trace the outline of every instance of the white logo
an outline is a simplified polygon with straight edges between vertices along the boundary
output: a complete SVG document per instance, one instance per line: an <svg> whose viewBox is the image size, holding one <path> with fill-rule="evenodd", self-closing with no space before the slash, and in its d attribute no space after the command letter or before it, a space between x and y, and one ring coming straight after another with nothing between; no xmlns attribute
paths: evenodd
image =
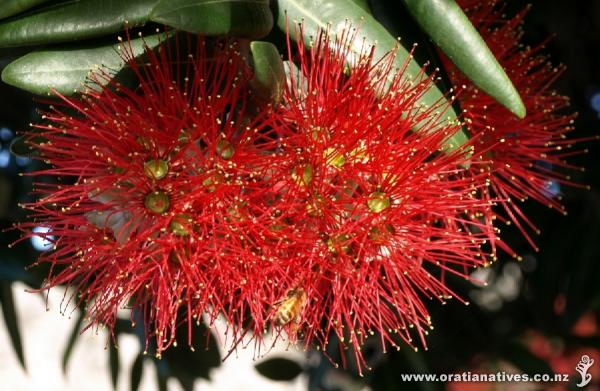
<svg viewBox="0 0 600 391"><path fill-rule="evenodd" d="M580 374L582 379L580 383L577 384L577 387L583 387L587 385L592 379L592 375L587 372L590 367L594 364L594 360L587 355L583 355L580 361L577 365L575 369Z"/></svg>

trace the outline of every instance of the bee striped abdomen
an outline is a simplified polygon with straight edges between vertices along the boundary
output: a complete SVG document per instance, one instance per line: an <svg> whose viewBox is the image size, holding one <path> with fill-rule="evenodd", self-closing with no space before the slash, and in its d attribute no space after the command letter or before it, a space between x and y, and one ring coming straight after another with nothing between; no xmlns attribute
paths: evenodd
<svg viewBox="0 0 600 391"><path fill-rule="evenodd" d="M307 296L305 292L302 288L297 288L289 291L286 298L281 301L274 315L274 323L278 326L283 326L294 320L296 323L305 304L306 304Z"/></svg>
<svg viewBox="0 0 600 391"><path fill-rule="evenodd" d="M289 311L283 310L279 310L277 314L275 316L275 324L278 326L282 326L286 324L291 321L291 314Z"/></svg>

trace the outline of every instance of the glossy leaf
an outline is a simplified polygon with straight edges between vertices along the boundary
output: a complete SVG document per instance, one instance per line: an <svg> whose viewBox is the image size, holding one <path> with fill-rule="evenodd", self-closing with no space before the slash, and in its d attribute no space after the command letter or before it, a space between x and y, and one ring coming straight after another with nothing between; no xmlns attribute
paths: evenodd
<svg viewBox="0 0 600 391"><path fill-rule="evenodd" d="M438 70L436 84L440 87L442 91L449 91L452 87L444 68L440 57L440 53L423 30L411 16L405 6L400 2L389 2L372 0L371 5L371 11L376 20L384 26L393 36L402 37L402 41L416 44L412 49L412 53L417 63L424 64L428 64L429 69L434 69ZM453 104L456 112L462 112L458 100L454 100Z"/></svg>
<svg viewBox="0 0 600 391"><path fill-rule="evenodd" d="M13 348L22 367L25 368L25 361L21 336L20 334L19 325L13 294L10 282L0 281L0 306L2 310L4 320Z"/></svg>
<svg viewBox="0 0 600 391"><path fill-rule="evenodd" d="M119 53L118 44L95 47L81 47L71 48L67 47L35 51L20 58L6 66L2 73L2 80L6 83L36 94L49 94L53 89L64 95L71 95L82 89L91 71L101 66L106 70L115 74L125 66L124 62ZM162 35L155 35L143 39L139 38L131 41L133 52L137 55L144 53L144 42L150 47L157 46Z"/></svg>
<svg viewBox="0 0 600 391"><path fill-rule="evenodd" d="M2 0L0 3L0 19L15 15L19 13L27 10L37 5L44 3L49 0Z"/></svg>
<svg viewBox="0 0 600 391"><path fill-rule="evenodd" d="M286 78L283 62L277 49L272 43L260 41L253 41L250 45L250 49L253 61L254 77L251 82L252 88L255 94L263 101L269 102L275 105L280 101L283 91Z"/></svg>
<svg viewBox="0 0 600 391"><path fill-rule="evenodd" d="M303 371L299 364L291 360L283 358L272 358L255 365L256 370L263 376L276 381L290 381L297 377Z"/></svg>
<svg viewBox="0 0 600 391"><path fill-rule="evenodd" d="M63 42L90 38L118 32L124 29L126 25L130 28L145 24L152 9L158 0L105 0L100 3L96 0L82 0L64 3L49 7L38 12L19 18L0 23L0 47L9 47Z"/></svg>
<svg viewBox="0 0 600 391"><path fill-rule="evenodd" d="M364 10L368 12L370 12L369 0L352 0L353 2L359 6Z"/></svg>
<svg viewBox="0 0 600 391"><path fill-rule="evenodd" d="M268 0L160 0L152 12L150 17L152 21L165 24L180 30L211 36L220 35L230 35L257 38L264 36L269 33L273 25L273 19Z"/></svg>
<svg viewBox="0 0 600 391"><path fill-rule="evenodd" d="M136 358L133 364L132 364L130 381L131 387L131 391L137 391L141 382L143 371L144 356L140 354Z"/></svg>
<svg viewBox="0 0 600 391"><path fill-rule="evenodd" d="M405 5L414 18L455 65L476 85L521 119L525 116L526 110L518 92L505 72L483 39L464 13L454 0L404 0Z"/></svg>
<svg viewBox="0 0 600 391"><path fill-rule="evenodd" d="M356 52L360 52L364 44L371 45L376 44L374 52L377 59L382 57L398 46L398 50L395 59L397 67L401 67L410 56L410 52L396 41L392 35L367 12L351 0L278 0L278 18L277 23L280 29L285 31L287 24L303 22L304 30L304 39L308 45L316 35L318 29L330 28L331 32L337 34L350 22L354 26L359 27L359 33L353 44L353 48ZM421 98L419 103L428 107L438 106L442 102L447 101L443 93L437 86L433 86ZM465 130L461 130L449 139L446 148L451 151L465 144L469 138ZM414 78L421 72L422 66L413 59L409 63L405 71L406 78ZM449 103L443 114L446 120L453 122L457 120L457 114ZM292 30L291 37L297 38Z"/></svg>
<svg viewBox="0 0 600 391"><path fill-rule="evenodd" d="M62 371L66 374L68 366L71 356L72 352L78 337L79 337L82 323L83 323L84 315L83 311L78 310L77 318L70 335L62 357Z"/></svg>

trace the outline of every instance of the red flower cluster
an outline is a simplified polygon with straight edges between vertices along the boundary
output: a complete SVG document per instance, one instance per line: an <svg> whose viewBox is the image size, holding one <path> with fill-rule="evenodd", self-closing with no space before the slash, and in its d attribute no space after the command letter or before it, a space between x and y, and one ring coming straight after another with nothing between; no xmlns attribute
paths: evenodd
<svg viewBox="0 0 600 391"><path fill-rule="evenodd" d="M520 44L522 35L522 24L527 8L509 20L503 15L500 1L460 0L460 4L514 84L526 107L527 115L524 119L519 119L486 94L480 91L449 62L445 60L445 67L453 84L465 87L458 99L465 111L465 119L472 134L477 140L474 144L476 154L482 161L472 166L474 171L488 171L490 187L481 195L489 199L496 198L500 207L499 214L487 215L488 219L494 217L507 224L514 223L534 249L538 250L531 236L531 231L539 233L539 228L522 212L519 202L531 199L565 213L560 201L560 185L581 186L572 182L563 169L579 169L565 162L565 158L584 152L571 148L585 139L568 139L567 134L574 129L572 125L575 115L566 110L569 104L568 98L557 94L551 87L564 68L552 66L541 52L543 44L536 47L524 47ZM497 240L499 247L516 257L516 253L504 242Z"/></svg>
<svg viewBox="0 0 600 391"><path fill-rule="evenodd" d="M86 305L93 324L114 326L118 308L130 307L142 315L148 339L155 338L157 355L174 342L176 328L187 325L190 347L192 326L204 316L212 326L219 315L226 319L234 347L249 330L259 343L268 329L326 350L330 336L337 335L342 349L352 346L359 369L366 365L360 349L368 337L377 333L383 347L419 339L423 346L431 323L424 300L456 297L446 282L448 272L468 280L471 268L487 265L486 242L496 243L491 205L499 197L508 216L522 228L521 221L529 222L509 199L529 197L557 206L546 186L548 181L568 181L550 171L548 164L561 165L565 153L555 151L570 145L562 139L572 117L552 114L565 100L545 92L555 73L539 68L540 59L523 56L504 64L515 81L528 80L522 92L531 115L524 121L509 118L499 107L472 88L461 96L474 137L472 144L448 153L444 147L459 126L440 124L444 107L421 108L417 102L433 83L424 73L410 80L396 66L394 53L376 60L371 48L356 52L353 32L334 39L323 31L311 46L289 44L288 81L280 105L258 108L252 97L252 72L237 42L175 37L166 38L155 50L147 49L143 61L135 58L129 41L122 44L121 53L140 85L135 90L120 85L102 70L92 77L95 86L76 99L59 96L61 101L45 113L45 120L30 136L32 144L42 136L46 141L35 145L49 169L36 172L38 201L24 206L31 210L35 221L20 225L28 237L44 235L55 247L39 258L53 267L46 289L63 283L78 288L77 305ZM517 21L494 33L490 45L502 60L516 50L504 43ZM31 231L39 224L48 228L46 235ZM487 102L487 111L476 110L480 102ZM461 80L455 71L452 80Z"/></svg>
<svg viewBox="0 0 600 391"><path fill-rule="evenodd" d="M261 202L266 185L261 175L268 163L255 122L244 116L251 73L239 54L237 44L220 42L210 48L202 38L195 43L191 39L184 43L193 48L183 62L179 61L174 51L181 43L164 42L157 51L146 50L148 64L136 62L129 42L122 44L122 55L140 82L139 89L131 90L117 84L105 73L94 75L95 84L109 83L98 92L92 89L79 99L60 97L64 103L44 114L48 124L35 126L47 141L37 146L41 156L52 168L34 173L38 177L55 176L55 182L37 184L38 202L25 206L33 211L35 222L22 225L25 229L41 224L50 228L47 236L55 238L55 251L42 254L40 260L61 268L47 285L73 284L79 292L78 304L86 303L94 322L111 326L115 321L117 308L130 305L142 311L149 334L155 334L158 354L173 342L180 308L185 306L189 325L205 313L213 320L221 313L226 314L234 329L240 327L246 310L262 303L257 298L264 283L269 248L261 245L268 237L269 220Z"/></svg>
<svg viewBox="0 0 600 391"><path fill-rule="evenodd" d="M455 295L442 278L446 271L467 278L468 269L486 263L479 246L489 239L487 228L469 220L464 211L477 215L488 211L489 203L476 198L483 180L462 175L466 149L450 153L439 153L446 141L459 128L439 126L435 108L423 112L416 110L418 98L431 86L431 80L423 77L412 85L402 73L392 74L393 54L376 64L371 53L365 52L357 56L348 76L346 60L351 57L354 36L349 34L338 39L333 46L327 34L322 34L308 50L301 42L297 46L299 70L294 72L273 125L281 137L284 153L274 166L272 175L279 193L282 217L290 231L286 238L292 238L285 261L290 271L282 288L302 289L308 297L305 310L298 319L307 343L315 337L324 350L331 332L354 347L357 362L362 366L360 348L368 336L376 332L384 345L396 346L395 334L412 345L413 334L423 341L431 324L422 298L444 299Z"/></svg>

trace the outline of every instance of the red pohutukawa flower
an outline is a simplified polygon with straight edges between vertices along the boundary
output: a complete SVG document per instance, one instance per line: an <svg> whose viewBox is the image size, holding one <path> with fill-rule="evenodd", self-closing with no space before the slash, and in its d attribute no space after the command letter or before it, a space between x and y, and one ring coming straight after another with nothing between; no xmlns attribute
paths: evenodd
<svg viewBox="0 0 600 391"><path fill-rule="evenodd" d="M77 304L85 303L93 324L114 325L118 308L131 307L141 312L148 338L155 337L157 354L173 343L178 325L187 324L191 346L191 327L204 315L211 324L222 315L230 327L233 348L249 330L260 347L264 331L273 326L278 337L284 331L293 341L302 334L305 346L315 344L324 351L332 334L340 338L342 348L353 347L359 369L366 365L360 349L370 335L378 333L383 348L418 338L423 346L431 323L424 300L445 300L456 295L446 281L448 272L468 280L470 269L487 263L480 246L492 239L492 229L475 217L489 214L490 200L476 197L484 191L486 173L465 175L470 145L449 152L445 145L459 127L440 124L444 106L422 109L417 102L433 83L423 72L410 82L403 69L395 70L394 53L376 62L372 50L353 51L354 33L335 39L322 32L309 50L301 43L290 49L300 68L293 70L280 107L262 109L257 119L249 109L251 72L236 43L196 38L167 38L154 50L147 49L143 60L136 60L129 41L122 44L122 55L140 85L135 90L120 85L103 71L93 75L96 85L77 99L65 97L45 114L45 122L29 137L47 140L36 147L50 167L33 175L54 180L37 183L38 201L27 205L36 220L21 226L25 232L38 225L48 226L47 238L54 241L55 249L39 259L53 266L46 288L65 283L78 289Z"/></svg>
<svg viewBox="0 0 600 391"><path fill-rule="evenodd" d="M46 141L36 146L42 158L51 168L33 173L37 178L54 177L54 181L36 184L39 201L25 206L33 212L35 222L21 225L24 230L40 224L50 228L46 237L53 238L55 250L41 255L40 262L49 262L56 271L46 287L64 284L76 287L81 295L76 304L86 303L93 322L110 326L114 324L118 308L129 305L141 310L148 335L156 335L157 355L173 342L180 308L186 308L188 328L206 312L212 321L223 313L237 334L242 324L246 309L254 307L268 271L260 263L266 262L269 250L256 240L269 234L269 224L261 216L271 217L260 208L264 187L258 174L266 163L254 122L244 114L248 96L248 82L252 75L239 53L236 42L207 42L201 37L162 42L156 51L147 49L144 60L136 60L129 40L121 45L121 55L137 78L140 87L132 90L118 84L104 71L91 77L99 84L108 84L99 90L96 85L79 98L58 97L63 101L44 114L47 123L36 127ZM174 50L184 47L189 51L183 57ZM33 132L30 137L39 137L39 132Z"/></svg>
<svg viewBox="0 0 600 391"><path fill-rule="evenodd" d="M505 17L497 6L500 1L461 0L460 3L512 81L522 98L527 111L525 119L519 119L486 94L480 91L447 61L445 62L451 81L457 86L465 86L465 90L458 97L462 107L466 110L465 119L471 132L478 140L474 143L475 155L479 155L483 163L473 165L473 169L490 171L489 190L482 193L485 198L497 197L501 208L497 217L502 221L515 224L530 244L536 248L530 232L540 232L533 222L522 212L519 202L527 199L531 199L564 213L564 208L560 202L559 191L560 185L575 185L563 170L575 168L563 159L582 152L571 148L574 144L585 140L568 139L567 135L572 129L574 114L566 110L569 102L567 97L558 95L551 87L563 69L551 65L546 57L540 53L544 46L524 47L520 44L522 33L521 27L526 9L511 19ZM513 255L518 256L504 242L498 241L499 246Z"/></svg>
<svg viewBox="0 0 600 391"><path fill-rule="evenodd" d="M283 299L281 306L275 308L275 322L286 326L293 339L299 328L307 346L314 338L318 347L325 350L332 332L341 340L341 348L352 346L359 369L365 365L360 348L369 336L377 333L382 345L397 346L399 337L412 346L415 335L425 345L424 338L432 324L423 300L434 298L442 301L455 295L443 278L448 271L467 279L469 269L486 263L479 246L489 239L489 228L473 222L467 215L486 212L490 202L474 198L482 179L461 175L468 147L450 153L440 152L458 127L438 125L440 107L417 111L417 101L433 82L422 74L411 84L402 70L394 75L394 53L377 62L372 51L353 52L354 34L349 33L335 40L322 32L308 50L301 41L296 49L299 68L291 71L292 77L284 94L284 103L276 115L274 127L280 133L282 152L272 167L269 175L280 198L281 230L288 241L285 265L289 274L277 286Z"/></svg>

